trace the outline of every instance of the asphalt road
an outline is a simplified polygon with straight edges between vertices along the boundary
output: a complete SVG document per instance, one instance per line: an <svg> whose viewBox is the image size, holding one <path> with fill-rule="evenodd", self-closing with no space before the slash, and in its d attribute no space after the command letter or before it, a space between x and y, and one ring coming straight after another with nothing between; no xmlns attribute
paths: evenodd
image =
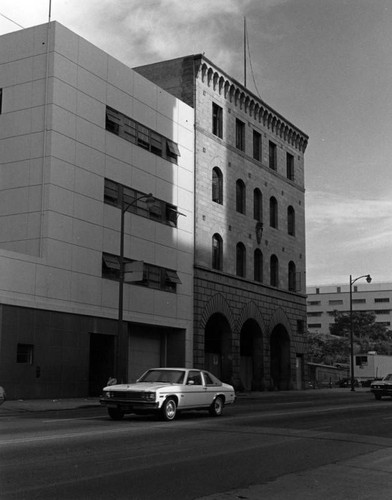
<svg viewBox="0 0 392 500"><path fill-rule="evenodd" d="M392 400L376 402L369 393L329 392L307 391L303 393L278 394L267 397L240 399L235 406L225 409L224 417L212 418L204 413L184 414L174 422L164 423L155 418L131 416L120 422L109 420L104 409L98 408L16 414L0 413L0 499L99 499L164 500L257 498L302 499L345 498L389 498L392 484Z"/></svg>

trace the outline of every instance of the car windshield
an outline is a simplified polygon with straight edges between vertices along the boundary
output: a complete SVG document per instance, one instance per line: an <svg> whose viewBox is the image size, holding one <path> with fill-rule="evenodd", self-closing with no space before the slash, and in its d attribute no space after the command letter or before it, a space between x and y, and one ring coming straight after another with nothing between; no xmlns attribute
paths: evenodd
<svg viewBox="0 0 392 500"><path fill-rule="evenodd" d="M392 374L389 374L385 376L383 380L388 380L388 381L392 380Z"/></svg>
<svg viewBox="0 0 392 500"><path fill-rule="evenodd" d="M166 370L152 369L144 373L138 380L138 382L161 382L166 383L179 384L183 383L184 379L185 371L181 370Z"/></svg>

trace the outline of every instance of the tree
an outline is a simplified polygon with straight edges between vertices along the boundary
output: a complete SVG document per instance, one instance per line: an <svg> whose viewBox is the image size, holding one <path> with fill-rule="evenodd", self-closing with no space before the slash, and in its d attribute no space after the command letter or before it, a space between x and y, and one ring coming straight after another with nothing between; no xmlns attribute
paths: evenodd
<svg viewBox="0 0 392 500"><path fill-rule="evenodd" d="M333 365L337 363L341 363L345 364L348 363L350 346L347 338L329 335L315 334L309 334L308 339L308 357L313 362L322 364Z"/></svg>
<svg viewBox="0 0 392 500"><path fill-rule="evenodd" d="M376 316L374 312L358 311L352 312L354 351L359 352L377 351L378 354L390 354L392 351L392 342L391 333L386 326L376 322ZM350 313L346 313L335 311L333 314L335 321L330 327L330 334L339 337L350 340L351 328L351 322Z"/></svg>

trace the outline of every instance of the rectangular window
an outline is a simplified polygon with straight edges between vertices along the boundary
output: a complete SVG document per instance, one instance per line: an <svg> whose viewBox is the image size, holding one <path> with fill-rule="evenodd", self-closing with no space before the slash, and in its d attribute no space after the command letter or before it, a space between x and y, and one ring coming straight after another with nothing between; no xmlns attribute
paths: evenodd
<svg viewBox="0 0 392 500"><path fill-rule="evenodd" d="M253 133L253 158L258 161L261 161L262 157L261 150L262 152L261 134L258 132L254 130Z"/></svg>
<svg viewBox="0 0 392 500"><path fill-rule="evenodd" d="M215 103L212 103L212 133L218 137L221 138L223 137L223 109Z"/></svg>
<svg viewBox="0 0 392 500"><path fill-rule="evenodd" d="M361 304L366 303L366 299L353 299L352 302L354 304Z"/></svg>
<svg viewBox="0 0 392 500"><path fill-rule="evenodd" d="M0 115L2 112L2 103L3 91L4 90L0 89Z"/></svg>
<svg viewBox="0 0 392 500"><path fill-rule="evenodd" d="M30 344L24 344L18 343L17 346L17 363L21 363L28 364L32 365L33 363L34 345Z"/></svg>
<svg viewBox="0 0 392 500"><path fill-rule="evenodd" d="M276 144L272 143L274 142L269 141L269 167L274 170L277 170L277 149Z"/></svg>
<svg viewBox="0 0 392 500"><path fill-rule="evenodd" d="M177 285L182 283L176 271L171 269L168 269L144 262L143 265L143 277L142 281L135 281L131 284L176 293ZM103 253L102 256L102 278L119 281L120 277L120 267L119 256ZM124 258L124 267L128 264L135 261L130 259Z"/></svg>
<svg viewBox="0 0 392 500"><path fill-rule="evenodd" d="M343 304L343 300L329 300L329 305L341 305Z"/></svg>
<svg viewBox="0 0 392 500"><path fill-rule="evenodd" d="M242 151L245 151L245 123L241 121L238 119L236 119L236 148Z"/></svg>
<svg viewBox="0 0 392 500"><path fill-rule="evenodd" d="M308 328L321 328L321 323L310 323L309 325L308 323Z"/></svg>
<svg viewBox="0 0 392 500"><path fill-rule="evenodd" d="M106 122L105 124L106 130L119 136L124 139L169 161L176 164L180 155L179 147L176 143L117 111L107 106L106 109Z"/></svg>
<svg viewBox="0 0 392 500"><path fill-rule="evenodd" d="M287 178L290 180L294 181L294 156L289 153L287 153L286 158Z"/></svg>
<svg viewBox="0 0 392 500"><path fill-rule="evenodd" d="M156 199L152 206L147 202L149 197L146 193L140 192L105 178L104 189L104 203L117 207L146 218L152 219L163 224L169 225L173 227L177 227L177 219L180 214L177 209L177 207L162 200Z"/></svg>
<svg viewBox="0 0 392 500"><path fill-rule="evenodd" d="M388 298L375 298L374 301L376 303L389 303L390 301L390 299Z"/></svg>

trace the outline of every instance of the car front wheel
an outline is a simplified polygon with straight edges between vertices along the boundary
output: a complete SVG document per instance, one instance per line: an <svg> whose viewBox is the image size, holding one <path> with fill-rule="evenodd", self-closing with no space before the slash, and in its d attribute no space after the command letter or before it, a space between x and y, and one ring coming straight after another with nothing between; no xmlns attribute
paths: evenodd
<svg viewBox="0 0 392 500"><path fill-rule="evenodd" d="M374 396L376 400L381 400L381 394L375 393L374 392Z"/></svg>
<svg viewBox="0 0 392 500"><path fill-rule="evenodd" d="M121 420L124 416L124 411L118 408L108 408L108 413L110 417L114 420Z"/></svg>
<svg viewBox="0 0 392 500"><path fill-rule="evenodd" d="M210 415L215 416L221 416L223 412L224 402L222 397L217 397L213 402L210 407L209 411Z"/></svg>
<svg viewBox="0 0 392 500"><path fill-rule="evenodd" d="M161 413L163 420L167 421L171 421L175 419L177 412L177 406L176 401L172 398L168 398L163 404L161 409Z"/></svg>

